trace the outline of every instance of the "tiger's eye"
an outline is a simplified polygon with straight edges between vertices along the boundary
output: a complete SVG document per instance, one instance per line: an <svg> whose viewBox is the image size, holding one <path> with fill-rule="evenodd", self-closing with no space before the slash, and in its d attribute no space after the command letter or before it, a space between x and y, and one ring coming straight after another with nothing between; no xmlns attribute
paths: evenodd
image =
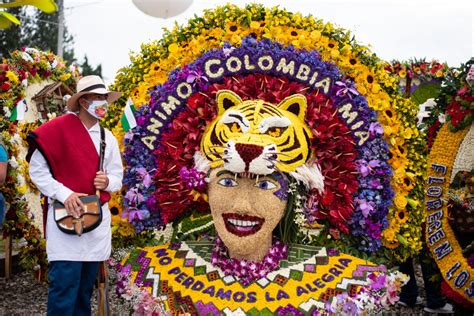
<svg viewBox="0 0 474 316"><path fill-rule="evenodd" d="M234 122L231 127L231 131L234 133L237 133L241 131L241 130L240 126L236 123Z"/></svg>
<svg viewBox="0 0 474 316"><path fill-rule="evenodd" d="M280 136L282 132L281 128L277 127L272 127L268 129L267 134L273 137L278 137Z"/></svg>

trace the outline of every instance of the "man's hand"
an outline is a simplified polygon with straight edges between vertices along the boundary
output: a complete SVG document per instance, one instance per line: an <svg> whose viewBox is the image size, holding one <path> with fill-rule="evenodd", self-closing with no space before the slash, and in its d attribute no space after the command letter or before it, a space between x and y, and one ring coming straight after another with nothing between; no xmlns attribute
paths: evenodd
<svg viewBox="0 0 474 316"><path fill-rule="evenodd" d="M96 177L94 179L94 185L97 190L101 190L102 191L106 189L109 183L109 180L105 173L103 171L99 171L96 173Z"/></svg>
<svg viewBox="0 0 474 316"><path fill-rule="evenodd" d="M64 204L66 208L68 214L71 215L76 218L80 217L81 213L81 208L82 210L84 206L79 197L83 197L88 195L87 194L81 193L77 193L73 192L64 202Z"/></svg>

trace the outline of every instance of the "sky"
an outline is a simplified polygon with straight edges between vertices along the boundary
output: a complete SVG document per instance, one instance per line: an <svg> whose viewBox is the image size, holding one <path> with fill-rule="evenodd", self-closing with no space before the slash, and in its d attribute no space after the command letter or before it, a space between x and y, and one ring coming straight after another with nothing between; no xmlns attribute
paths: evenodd
<svg viewBox="0 0 474 316"><path fill-rule="evenodd" d="M367 45L381 58L387 60L417 58L437 59L451 66L457 66L474 56L473 36L474 24L473 18L474 1L470 0L314 0L285 0L245 1L226 1L242 6L247 3L256 2L272 7L277 5L291 12L300 12L304 15L311 14L351 31L359 43ZM129 53L140 51L140 45L161 38L164 28L172 28L175 22L182 25L196 14L201 15L204 9L211 9L226 2L222 0L195 0L186 11L177 16L166 19L151 17L140 11L131 0L64 0L66 23L69 31L74 37L74 46L76 54L81 60L86 54L91 65L102 64L103 77L107 84L113 83L117 70L130 64Z"/></svg>

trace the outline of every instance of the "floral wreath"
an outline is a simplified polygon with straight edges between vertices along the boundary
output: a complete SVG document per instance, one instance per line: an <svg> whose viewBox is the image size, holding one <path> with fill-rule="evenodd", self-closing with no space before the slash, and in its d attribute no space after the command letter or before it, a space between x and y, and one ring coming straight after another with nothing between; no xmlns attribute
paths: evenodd
<svg viewBox="0 0 474 316"><path fill-rule="evenodd" d="M425 186L425 204L427 215L426 238L428 246L441 272L443 278L442 289L446 296L469 308L474 308L474 254L468 252L465 254L450 222L454 217L456 209L465 212L472 212L472 205L469 207L469 196L473 194L469 190L469 181L472 181L472 170L465 172L467 192L465 188L455 188L457 164L463 161L469 161L473 158L469 151L473 144L472 123L474 96L473 87L465 80L469 70L472 66L472 60L453 71L453 76L449 77L444 84L436 105L431 114L431 120L436 119L429 128L429 142L431 149L428 162L428 177ZM455 222L457 231L463 225L467 218L473 217L467 213L463 213L461 223Z"/></svg>
<svg viewBox="0 0 474 316"><path fill-rule="evenodd" d="M316 50L320 60L334 64L342 74L341 81L348 89L345 94L359 100L364 97L369 107L377 112L378 120L384 131L383 139L388 146L387 160L393 170L391 184L395 195L393 206L388 209L388 214L376 219L373 223L354 218L354 222L348 225L352 234L362 238L358 244L359 249L370 252L383 248L392 248L383 255L402 259L421 250L421 222L423 218L421 181L423 174L423 144L416 128L414 119L417 107L396 93L396 79L390 77L383 68L385 64L351 38L346 31L311 17L304 17L278 9L269 9L253 4L243 9L230 5L207 11L202 17L191 20L187 26L165 33L163 39L158 42L143 45L141 54L132 55L132 64L119 72L114 87L130 97L136 105L143 108L137 113L139 126L135 132L139 135L145 118L141 116L152 108L146 104L156 102L157 93L174 81L176 76L187 76L186 67L212 50L224 49L221 44L227 40L226 50L236 49L248 43L249 39L241 40L249 35L259 42L265 38L280 44L283 51L286 46L294 54L301 49L308 51ZM128 167L125 179L127 188L124 213L135 227L136 232L146 231L165 224L161 211L156 209L158 197L170 203L171 199L166 200L166 193L156 196L155 191L160 190L161 182L151 181L156 178L157 167L162 160L145 159L146 163L142 165L137 162L149 151L146 145L141 144L142 151L129 146L138 137L128 133L125 137L125 157ZM319 238L335 245L347 246L347 241L343 241L344 227L335 225L312 240L317 243ZM197 73L190 76L194 86L205 85L209 79L201 73ZM182 215L178 231L185 226L191 231L197 228L189 224L189 212ZM198 201L207 198L201 194L193 194L193 207L198 211L203 204ZM184 190L171 190L168 194L181 196L175 203L189 199ZM195 116L179 123L191 127L199 119ZM178 152L183 150L183 142L170 154L179 159ZM371 171L372 165L354 167L364 172ZM205 108L201 116L212 118L211 109ZM360 96L353 96L351 82L355 83L356 91ZM361 204L365 213L374 206ZM140 155L127 154L131 149ZM199 134L188 133L190 137L198 137ZM256 77L269 74L252 74ZM173 71L177 66L183 71ZM359 217L362 212L352 212ZM114 119L110 118L111 125L115 124ZM176 126L174 119L169 125ZM194 219L198 212L192 212ZM351 189L358 187L353 183ZM232 89L230 80L227 85ZM140 181L145 184L136 186ZM333 224L337 216L331 219ZM346 212L343 217L351 214ZM170 177L169 181L176 180Z"/></svg>
<svg viewBox="0 0 474 316"><path fill-rule="evenodd" d="M456 238L449 222L449 218L447 198L450 188L450 181L451 175L457 154L462 142L468 133L469 127L456 133L450 131L448 125L443 125L438 134L431 150L428 163L429 168L426 186L426 196L425 205L427 213L426 239L428 247L431 251L432 255L441 271L444 280L452 290L448 292L452 298L466 306L474 307L474 265L463 256L463 252Z"/></svg>
<svg viewBox="0 0 474 316"><path fill-rule="evenodd" d="M14 239L25 237L27 244L20 249L21 263L27 270L43 271L47 266L45 244L41 231L41 204L39 192L29 178L28 165L25 159L27 152L26 134L44 122L40 120L36 122L26 122L10 121L13 110L18 103L25 98L28 85L46 80L60 81L71 88L75 87L75 81L79 76L76 67L67 67L62 59L49 52L40 51L34 48L25 47L11 53L9 59L3 59L0 65L0 98L2 102L0 109L0 128L9 157L9 165L6 183L1 189L8 204L6 210L6 217L3 226L3 236L10 236Z"/></svg>

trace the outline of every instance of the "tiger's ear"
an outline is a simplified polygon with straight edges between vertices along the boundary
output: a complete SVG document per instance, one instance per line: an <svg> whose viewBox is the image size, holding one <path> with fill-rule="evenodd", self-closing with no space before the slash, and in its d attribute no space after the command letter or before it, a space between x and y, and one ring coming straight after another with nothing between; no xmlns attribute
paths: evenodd
<svg viewBox="0 0 474 316"><path fill-rule="evenodd" d="M218 91L216 96L218 111L218 116L219 116L229 108L240 104L243 103L242 99L235 93L233 91L227 90L221 90L219 91Z"/></svg>
<svg viewBox="0 0 474 316"><path fill-rule="evenodd" d="M285 110L292 113L297 116L300 120L304 122L305 115L307 106L307 100L305 96L300 94L295 94L287 97L276 106L281 110Z"/></svg>

